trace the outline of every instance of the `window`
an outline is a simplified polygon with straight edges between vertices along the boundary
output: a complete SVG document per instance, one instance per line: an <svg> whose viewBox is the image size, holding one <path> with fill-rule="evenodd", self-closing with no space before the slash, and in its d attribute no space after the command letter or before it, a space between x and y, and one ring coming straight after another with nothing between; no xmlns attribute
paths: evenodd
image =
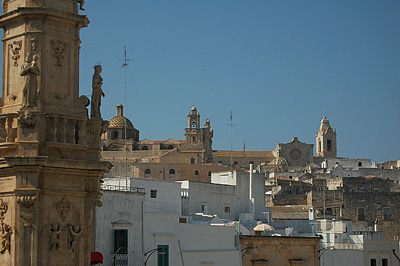
<svg viewBox="0 0 400 266"><path fill-rule="evenodd" d="M153 198L157 198L157 190L151 190L150 193L150 197Z"/></svg>
<svg viewBox="0 0 400 266"><path fill-rule="evenodd" d="M388 266L388 259L386 258L382 258L382 266Z"/></svg>
<svg viewBox="0 0 400 266"><path fill-rule="evenodd" d="M362 166L362 162L358 162L358 166L361 167Z"/></svg>
<svg viewBox="0 0 400 266"><path fill-rule="evenodd" d="M376 259L370 259L370 266L377 266Z"/></svg>
<svg viewBox="0 0 400 266"><path fill-rule="evenodd" d="M195 180L198 180L199 178L199 172L197 169L195 172Z"/></svg>
<svg viewBox="0 0 400 266"><path fill-rule="evenodd" d="M158 249L157 256L157 266L169 266L169 246L167 245L158 245L157 248Z"/></svg>
<svg viewBox="0 0 400 266"><path fill-rule="evenodd" d="M193 137L192 140L194 142L196 142L196 137Z"/></svg>
<svg viewBox="0 0 400 266"><path fill-rule="evenodd" d="M238 165L238 161L234 161L233 165Z"/></svg>
<svg viewBox="0 0 400 266"><path fill-rule="evenodd" d="M174 169L170 169L169 172L169 178L175 178L175 170Z"/></svg>
<svg viewBox="0 0 400 266"><path fill-rule="evenodd" d="M119 134L118 131L113 131L112 134L112 139L118 139L119 138Z"/></svg>
<svg viewBox="0 0 400 266"><path fill-rule="evenodd" d="M142 149L143 150L148 150L148 147L147 146L143 146Z"/></svg>
<svg viewBox="0 0 400 266"><path fill-rule="evenodd" d="M357 220L360 221L364 221L364 208L357 208Z"/></svg>
<svg viewBox="0 0 400 266"><path fill-rule="evenodd" d="M386 207L385 209L384 207L384 219L385 221L389 221L390 219L390 208Z"/></svg>
<svg viewBox="0 0 400 266"><path fill-rule="evenodd" d="M332 145L331 140L327 140L327 151L332 151Z"/></svg>
<svg viewBox="0 0 400 266"><path fill-rule="evenodd" d="M151 176L151 170L150 169L146 169L145 172L145 178L150 178Z"/></svg>
<svg viewBox="0 0 400 266"><path fill-rule="evenodd" d="M195 158L191 158L191 164L195 164Z"/></svg>
<svg viewBox="0 0 400 266"><path fill-rule="evenodd" d="M230 213L230 206L229 205L225 205L224 210L225 213Z"/></svg>
<svg viewBox="0 0 400 266"><path fill-rule="evenodd" d="M318 152L321 152L321 142L319 139L318 144Z"/></svg>
<svg viewBox="0 0 400 266"><path fill-rule="evenodd" d="M169 144L168 149L173 149L174 148L171 144L170 146Z"/></svg>
<svg viewBox="0 0 400 266"><path fill-rule="evenodd" d="M116 229L118 230L114 230L114 253L119 254L127 254L128 250L128 230L124 229Z"/></svg>
<svg viewBox="0 0 400 266"><path fill-rule="evenodd" d="M194 122L192 122L192 128L196 128L196 123Z"/></svg>
<svg viewBox="0 0 400 266"><path fill-rule="evenodd" d="M201 206L201 211L203 214L207 214L207 203L202 203Z"/></svg>

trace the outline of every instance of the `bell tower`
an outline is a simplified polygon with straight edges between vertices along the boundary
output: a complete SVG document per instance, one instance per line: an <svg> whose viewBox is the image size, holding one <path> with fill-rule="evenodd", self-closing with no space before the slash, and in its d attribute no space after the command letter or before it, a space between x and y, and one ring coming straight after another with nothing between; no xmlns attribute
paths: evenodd
<svg viewBox="0 0 400 266"><path fill-rule="evenodd" d="M187 117L188 117L188 128L185 129L185 133L186 141L187 144L196 144L203 143L202 129L200 127L200 115L197 111L197 107L193 106L192 107Z"/></svg>
<svg viewBox="0 0 400 266"><path fill-rule="evenodd" d="M91 225L94 208L101 205L99 189L100 177L112 167L108 162L100 162L100 137L109 124L100 117L100 101L103 94L102 88L101 68L97 67L93 80L92 110L96 110L96 114L89 118L87 108L90 100L85 96L79 96L79 69L80 29L87 26L89 22L86 16L79 14L79 9L83 9L84 0L3 0L2 5L4 12L0 17L0 27L4 29L3 48L3 70L2 97L0 101L0 232L0 265L28 265L32 266L47 265L90 265L90 258L92 235Z"/></svg>
<svg viewBox="0 0 400 266"><path fill-rule="evenodd" d="M329 120L324 116L321 122L321 124L320 128L316 134L316 151L317 157L332 158L336 158L337 156L336 130L331 127L329 123Z"/></svg>

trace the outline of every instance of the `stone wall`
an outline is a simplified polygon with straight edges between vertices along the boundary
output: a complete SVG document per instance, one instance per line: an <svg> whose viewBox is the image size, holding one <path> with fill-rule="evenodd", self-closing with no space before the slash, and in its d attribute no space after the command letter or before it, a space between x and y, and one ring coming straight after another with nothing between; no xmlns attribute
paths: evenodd
<svg viewBox="0 0 400 266"><path fill-rule="evenodd" d="M240 236L240 244L242 252L242 265L245 266L261 265L259 266L272 265L279 265L283 266L298 265L302 265L315 266L319 265L319 255L318 251L320 247L320 237L293 237L271 236Z"/></svg>

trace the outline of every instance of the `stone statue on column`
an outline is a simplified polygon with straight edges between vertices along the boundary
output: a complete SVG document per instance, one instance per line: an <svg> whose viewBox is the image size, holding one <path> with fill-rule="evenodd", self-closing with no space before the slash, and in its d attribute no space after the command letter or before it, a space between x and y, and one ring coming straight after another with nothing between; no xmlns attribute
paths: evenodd
<svg viewBox="0 0 400 266"><path fill-rule="evenodd" d="M97 65L94 67L95 71L92 81L92 86L93 90L92 91L91 112L91 118L101 118L100 108L101 104L101 97L105 97L105 95L102 89L103 81L102 77L101 76L102 69L101 65Z"/></svg>
<svg viewBox="0 0 400 266"><path fill-rule="evenodd" d="M32 61L28 62L22 66L22 69L20 73L21 76L24 76L23 99L22 106L25 107L36 107L37 105L37 97L38 91L37 78L40 74L40 71L38 65L37 67L38 56L34 55L32 59Z"/></svg>

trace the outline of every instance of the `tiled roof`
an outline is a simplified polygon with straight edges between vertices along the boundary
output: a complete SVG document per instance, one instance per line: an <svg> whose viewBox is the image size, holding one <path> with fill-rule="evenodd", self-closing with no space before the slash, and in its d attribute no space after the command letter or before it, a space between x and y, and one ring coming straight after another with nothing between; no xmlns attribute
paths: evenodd
<svg viewBox="0 0 400 266"><path fill-rule="evenodd" d="M125 126L125 119L127 122L127 128L133 129L134 127L132 123L129 119L122 116L115 116L110 120L109 125L110 128L124 128Z"/></svg>
<svg viewBox="0 0 400 266"><path fill-rule="evenodd" d="M272 161L267 164L270 165L278 165L278 166L282 165L286 165L288 164L286 160L287 159L282 158L284 157L278 157L280 158L276 158L272 160Z"/></svg>

